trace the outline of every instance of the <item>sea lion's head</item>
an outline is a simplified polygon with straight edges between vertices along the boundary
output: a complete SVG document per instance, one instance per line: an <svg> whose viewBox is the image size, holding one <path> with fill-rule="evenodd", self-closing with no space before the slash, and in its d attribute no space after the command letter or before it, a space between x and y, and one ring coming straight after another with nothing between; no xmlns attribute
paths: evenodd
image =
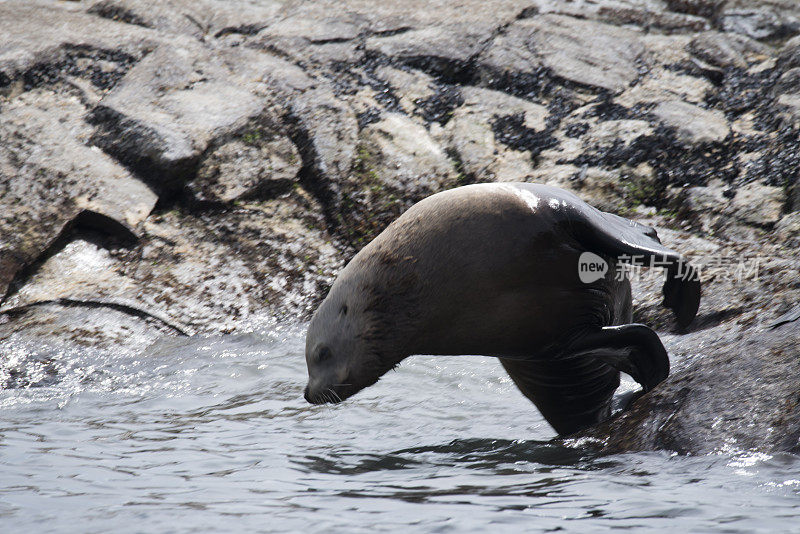
<svg viewBox="0 0 800 534"><path fill-rule="evenodd" d="M315 404L339 402L377 382L382 375L393 368L408 355L408 339L414 336L414 328L409 319L409 311L415 309L411 297L415 288L413 267L407 258L399 259L395 256L373 249L362 251L342 272L311 320L306 337L306 359L309 377L304 396L308 402Z"/></svg>

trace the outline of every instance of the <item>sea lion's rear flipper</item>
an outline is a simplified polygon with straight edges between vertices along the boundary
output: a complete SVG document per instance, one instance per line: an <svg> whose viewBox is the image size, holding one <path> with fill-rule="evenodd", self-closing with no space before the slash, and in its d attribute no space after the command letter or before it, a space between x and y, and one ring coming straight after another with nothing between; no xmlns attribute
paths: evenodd
<svg viewBox="0 0 800 534"><path fill-rule="evenodd" d="M575 339L568 347L569 354L584 354L604 362L616 369L629 375L640 384L646 393L668 377L670 364L668 355L657 334L647 326L640 324L628 324L625 325L605 327L591 331Z"/></svg>
<svg viewBox="0 0 800 534"><path fill-rule="evenodd" d="M693 320L697 312L701 296L701 286L697 270L687 262L681 254L662 245L654 229L627 219L588 207L592 209L571 209L569 223L577 240L589 250L628 260L634 263L664 267L668 270L662 290L664 296L663 305L672 310L680 327L685 327Z"/></svg>
<svg viewBox="0 0 800 534"><path fill-rule="evenodd" d="M535 404L547 421L561 435L570 434L598 423L609 416L613 395L620 383L619 371L627 373L642 386L644 391L649 391L668 376L670 363L667 353L656 333L647 326L638 323L597 329L578 336L561 355L548 359L523 360L500 358L502 365L522 393Z"/></svg>
<svg viewBox="0 0 800 534"><path fill-rule="evenodd" d="M566 435L591 426L609 417L613 395L620 382L619 371L601 360L584 355L574 356L567 355L547 360L522 360L499 358L502 364L515 384L526 397L534 403L547 421L559 434Z"/></svg>

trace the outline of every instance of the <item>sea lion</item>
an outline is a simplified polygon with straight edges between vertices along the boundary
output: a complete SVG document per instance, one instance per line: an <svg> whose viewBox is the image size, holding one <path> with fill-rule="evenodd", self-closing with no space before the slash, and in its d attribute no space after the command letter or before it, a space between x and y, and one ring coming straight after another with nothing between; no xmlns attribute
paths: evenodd
<svg viewBox="0 0 800 534"><path fill-rule="evenodd" d="M412 354L459 355L465 354L497 356L519 389L532 401L559 434L568 434L608 418L620 371L628 373L647 391L666 378L670 369L668 355L656 333L645 325L631 323L631 285L618 266L622 255L644 262L652 258L667 269L663 303L674 311L679 325L685 326L694 318L700 302L700 285L695 271L678 253L663 246L653 229L592 207L573 194L555 187L525 183L470 185L435 194L415 204L358 253L342 271L313 317L307 331L306 352L309 380L304 397L312 403L338 402L375 383L382 375ZM605 261L605 275L596 273L589 282L582 281L578 263L587 252L600 272Z"/></svg>

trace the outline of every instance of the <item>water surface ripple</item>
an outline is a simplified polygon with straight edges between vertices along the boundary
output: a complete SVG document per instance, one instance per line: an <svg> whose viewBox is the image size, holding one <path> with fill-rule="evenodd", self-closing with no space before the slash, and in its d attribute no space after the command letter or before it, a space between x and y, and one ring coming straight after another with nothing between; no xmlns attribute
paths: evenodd
<svg viewBox="0 0 800 534"><path fill-rule="evenodd" d="M562 446L547 442L553 434L532 405L518 393L495 360L481 357L414 357L378 384L339 406L309 406L301 397L306 375L302 327L275 328L260 334L160 340L139 356L22 345L0 365L0 382L25 386L0 391L0 473L0 527L28 532L235 532L242 531L407 532L598 531L660 527L677 531L772 532L796 530L800 516L800 463L795 456L732 452L701 457L684 457L663 453L599 456L587 448Z"/></svg>

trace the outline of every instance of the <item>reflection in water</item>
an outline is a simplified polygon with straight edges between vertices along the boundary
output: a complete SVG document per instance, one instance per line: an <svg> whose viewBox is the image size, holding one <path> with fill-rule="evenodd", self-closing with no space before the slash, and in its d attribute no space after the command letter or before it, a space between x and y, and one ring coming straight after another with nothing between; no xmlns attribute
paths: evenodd
<svg viewBox="0 0 800 534"><path fill-rule="evenodd" d="M656 527L696 531L723 527L732 532L792 530L797 524L800 463L793 455L728 454L704 457L682 457L664 453L600 456L586 446L566 446L548 441L553 434L529 402L519 394L494 360L474 357L410 359L376 385L341 405L310 406L301 398L305 379L302 328L287 328L258 335L162 340L141 355L23 345L0 365L0 376L7 385L22 386L0 392L3 417L0 421L0 525L32 531L113 531L164 530L181 532L329 530L335 532L415 531L556 530L576 526L583 530Z"/></svg>

